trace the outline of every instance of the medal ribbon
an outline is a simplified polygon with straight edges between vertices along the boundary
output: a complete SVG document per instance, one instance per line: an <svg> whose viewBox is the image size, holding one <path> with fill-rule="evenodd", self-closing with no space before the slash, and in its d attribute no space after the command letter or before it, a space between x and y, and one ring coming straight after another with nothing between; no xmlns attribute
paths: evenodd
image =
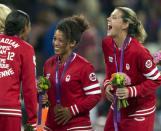
<svg viewBox="0 0 161 131"><path fill-rule="evenodd" d="M59 56L56 64L56 66L55 78L56 88L56 104L61 104L61 90L62 82L64 75L66 71L74 56L74 55L73 51L67 60L64 67L60 80L60 83L59 80L59 67L60 61Z"/></svg>
<svg viewBox="0 0 161 131"><path fill-rule="evenodd" d="M46 92L41 92L39 95L38 100L39 98L39 104L38 117L38 125L41 125L42 113L42 95L46 94L44 93Z"/></svg>
<svg viewBox="0 0 161 131"><path fill-rule="evenodd" d="M124 50L130 39L130 38L131 37L127 36L121 49L121 53L120 64L120 68L118 69L117 59L116 52L116 48L114 43L113 42L114 54L115 59L116 71L119 72L123 72L123 68L124 58ZM120 118L121 120L120 115L120 110L117 109L117 103L118 99L116 95L116 93L114 93L114 125L115 131L118 131L118 127L117 122L120 122Z"/></svg>

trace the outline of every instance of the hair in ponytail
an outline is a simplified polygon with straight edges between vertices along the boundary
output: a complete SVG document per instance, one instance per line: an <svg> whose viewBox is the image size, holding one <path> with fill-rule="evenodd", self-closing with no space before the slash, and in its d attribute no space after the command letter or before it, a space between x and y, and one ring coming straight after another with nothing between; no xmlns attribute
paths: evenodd
<svg viewBox="0 0 161 131"><path fill-rule="evenodd" d="M128 22L129 24L128 31L128 35L134 37L142 43L143 43L147 36L147 34L141 22L142 21L139 21L137 17L135 12L131 9L126 7L117 7L116 9L120 10L122 12L122 16L123 22Z"/></svg>

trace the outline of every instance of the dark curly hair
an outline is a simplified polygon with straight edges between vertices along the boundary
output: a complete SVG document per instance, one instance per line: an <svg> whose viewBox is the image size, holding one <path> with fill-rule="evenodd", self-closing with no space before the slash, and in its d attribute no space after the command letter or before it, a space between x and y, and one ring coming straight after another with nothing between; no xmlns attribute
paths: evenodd
<svg viewBox="0 0 161 131"><path fill-rule="evenodd" d="M89 28L89 24L88 22L83 15L74 15L74 16L66 18L65 18L59 22L59 23L56 28L56 30L58 30L62 31L69 42L73 42L76 41L76 43L79 43L81 38L82 33Z"/></svg>

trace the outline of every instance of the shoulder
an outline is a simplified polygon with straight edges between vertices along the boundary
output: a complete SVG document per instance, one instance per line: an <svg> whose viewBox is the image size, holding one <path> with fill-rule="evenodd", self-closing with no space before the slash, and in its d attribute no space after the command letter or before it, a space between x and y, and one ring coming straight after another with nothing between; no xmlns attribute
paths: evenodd
<svg viewBox="0 0 161 131"><path fill-rule="evenodd" d="M132 48L136 50L135 51L139 54L149 53L149 50L145 47L144 46L144 45L134 38L133 37L131 41L132 45Z"/></svg>
<svg viewBox="0 0 161 131"><path fill-rule="evenodd" d="M107 48L113 47L111 46L113 43L113 39L110 37L105 37L102 41L102 45L103 51L106 47Z"/></svg>
<svg viewBox="0 0 161 131"><path fill-rule="evenodd" d="M56 62L57 56L52 56L54 57L49 57L51 58L47 59L44 66L47 67L47 66L51 66L55 64L56 64Z"/></svg>
<svg viewBox="0 0 161 131"><path fill-rule="evenodd" d="M85 64L89 63L88 60L78 54L74 53L75 55L75 60L80 63Z"/></svg>
<svg viewBox="0 0 161 131"><path fill-rule="evenodd" d="M130 48L131 46L130 50L131 54L135 54L134 55L137 59L141 59L142 60L144 58L149 57L147 58L152 58L152 56L149 50L145 47L144 46L144 45L134 38L132 38L131 44Z"/></svg>
<svg viewBox="0 0 161 131"><path fill-rule="evenodd" d="M113 39L112 38L107 36L108 37L104 37L103 41L102 39L102 44L108 44L112 43Z"/></svg>
<svg viewBox="0 0 161 131"><path fill-rule="evenodd" d="M17 38L16 40L20 45L21 46L27 51L26 49L30 49L33 50L34 49L32 45L29 43L25 41L20 38Z"/></svg>
<svg viewBox="0 0 161 131"><path fill-rule="evenodd" d="M75 62L80 66L84 68L87 67L91 67L89 66L93 67L93 66L88 60L81 56L75 53L76 54L75 58Z"/></svg>
<svg viewBox="0 0 161 131"><path fill-rule="evenodd" d="M1 34L0 35L0 43L5 43L10 46L11 46L16 49L21 49L23 53L29 53L31 50L33 53L34 50L32 46L33 45L31 45L27 42L18 37L13 36L9 36Z"/></svg>
<svg viewBox="0 0 161 131"><path fill-rule="evenodd" d="M113 52L113 39L110 37L105 37L102 42L102 47L103 53L105 57L109 55L107 54L111 54L109 53Z"/></svg>

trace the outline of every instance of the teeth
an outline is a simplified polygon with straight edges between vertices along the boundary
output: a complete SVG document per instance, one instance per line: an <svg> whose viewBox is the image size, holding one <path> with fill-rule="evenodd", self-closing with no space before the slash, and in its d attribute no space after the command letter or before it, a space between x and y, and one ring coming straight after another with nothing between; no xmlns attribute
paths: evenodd
<svg viewBox="0 0 161 131"><path fill-rule="evenodd" d="M55 49L61 49L59 48L55 47Z"/></svg>
<svg viewBox="0 0 161 131"><path fill-rule="evenodd" d="M112 29L112 26L110 25L108 25L108 30Z"/></svg>

